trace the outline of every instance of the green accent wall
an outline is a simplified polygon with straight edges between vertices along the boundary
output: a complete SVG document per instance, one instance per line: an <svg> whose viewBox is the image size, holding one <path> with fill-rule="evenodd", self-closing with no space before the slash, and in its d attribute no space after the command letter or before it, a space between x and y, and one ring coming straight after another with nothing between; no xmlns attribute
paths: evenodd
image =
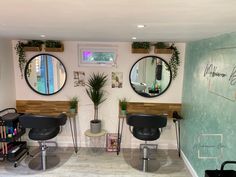
<svg viewBox="0 0 236 177"><path fill-rule="evenodd" d="M183 98L182 103L183 105L182 114L184 118L181 122L181 149L197 173L199 177L203 177L206 169L220 169L221 162L228 160L232 160L236 161L236 33L231 33L212 38L188 43L186 46L186 53L184 73ZM232 165L228 167L236 170L236 166Z"/></svg>

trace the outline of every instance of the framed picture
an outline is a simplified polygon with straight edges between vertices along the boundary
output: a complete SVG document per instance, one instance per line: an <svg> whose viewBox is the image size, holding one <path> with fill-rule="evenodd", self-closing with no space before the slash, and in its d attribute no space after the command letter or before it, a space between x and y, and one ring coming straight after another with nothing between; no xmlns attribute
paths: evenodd
<svg viewBox="0 0 236 177"><path fill-rule="evenodd" d="M112 72L112 88L122 88L123 82L123 73L121 72Z"/></svg>
<svg viewBox="0 0 236 177"><path fill-rule="evenodd" d="M117 140L118 136L117 133L107 133L106 149L108 152L116 152L117 150L117 142L118 144Z"/></svg>

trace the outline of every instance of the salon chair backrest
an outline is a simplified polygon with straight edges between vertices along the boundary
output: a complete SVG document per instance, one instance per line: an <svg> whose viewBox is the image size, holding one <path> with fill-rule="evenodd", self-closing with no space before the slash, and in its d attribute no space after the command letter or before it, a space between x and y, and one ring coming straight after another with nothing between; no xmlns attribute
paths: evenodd
<svg viewBox="0 0 236 177"><path fill-rule="evenodd" d="M46 116L30 114L25 114L19 117L20 124L25 128L30 128L45 129L50 128L57 127L61 126L65 124L67 119L67 115L63 113L57 116Z"/></svg>
<svg viewBox="0 0 236 177"><path fill-rule="evenodd" d="M126 120L128 125L136 127L151 128L161 128L166 126L167 122L167 117L162 115L143 114L142 114L128 114Z"/></svg>

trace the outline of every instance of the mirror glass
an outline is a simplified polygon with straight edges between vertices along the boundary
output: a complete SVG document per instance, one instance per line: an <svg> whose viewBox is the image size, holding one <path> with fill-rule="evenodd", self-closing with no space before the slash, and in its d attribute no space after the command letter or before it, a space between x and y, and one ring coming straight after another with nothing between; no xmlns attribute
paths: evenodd
<svg viewBox="0 0 236 177"><path fill-rule="evenodd" d="M130 73L129 77L131 86L137 94L138 94L145 97L155 97L160 95L164 93L168 88L171 82L172 74L169 66L167 62L161 58L156 56L145 56L137 61L132 67Z"/></svg>
<svg viewBox="0 0 236 177"><path fill-rule="evenodd" d="M48 54L40 54L31 58L26 65L25 72L25 78L27 83L30 87L32 89L36 92L43 95L50 95L54 94L58 92L62 89L65 84L66 80L66 70L62 62L56 57L52 55Z"/></svg>

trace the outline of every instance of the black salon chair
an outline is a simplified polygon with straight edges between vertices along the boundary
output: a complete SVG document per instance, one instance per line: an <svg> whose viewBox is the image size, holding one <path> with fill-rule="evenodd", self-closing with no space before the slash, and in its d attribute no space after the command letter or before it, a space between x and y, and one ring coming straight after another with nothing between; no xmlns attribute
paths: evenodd
<svg viewBox="0 0 236 177"><path fill-rule="evenodd" d="M140 140L144 140L145 142L144 146L143 147L143 161L142 170L146 172L148 169L148 160L150 160L148 156L148 148L147 141L152 141L157 140L160 136L161 133L160 128L162 128L166 126L167 122L167 118L168 117L159 115L143 114L128 114L126 119L127 123L130 127L130 130L134 137Z"/></svg>
<svg viewBox="0 0 236 177"><path fill-rule="evenodd" d="M40 166L38 170L45 170L47 169L46 158L46 148L47 150L46 140L52 139L53 138L57 136L60 131L60 126L64 125L66 123L67 119L67 115L62 113L63 114L61 114L57 116L46 116L30 114L25 114L19 117L20 125L25 128L30 128L28 135L31 140L34 140L39 142L41 151L41 162ZM36 169L39 167L35 167Z"/></svg>

